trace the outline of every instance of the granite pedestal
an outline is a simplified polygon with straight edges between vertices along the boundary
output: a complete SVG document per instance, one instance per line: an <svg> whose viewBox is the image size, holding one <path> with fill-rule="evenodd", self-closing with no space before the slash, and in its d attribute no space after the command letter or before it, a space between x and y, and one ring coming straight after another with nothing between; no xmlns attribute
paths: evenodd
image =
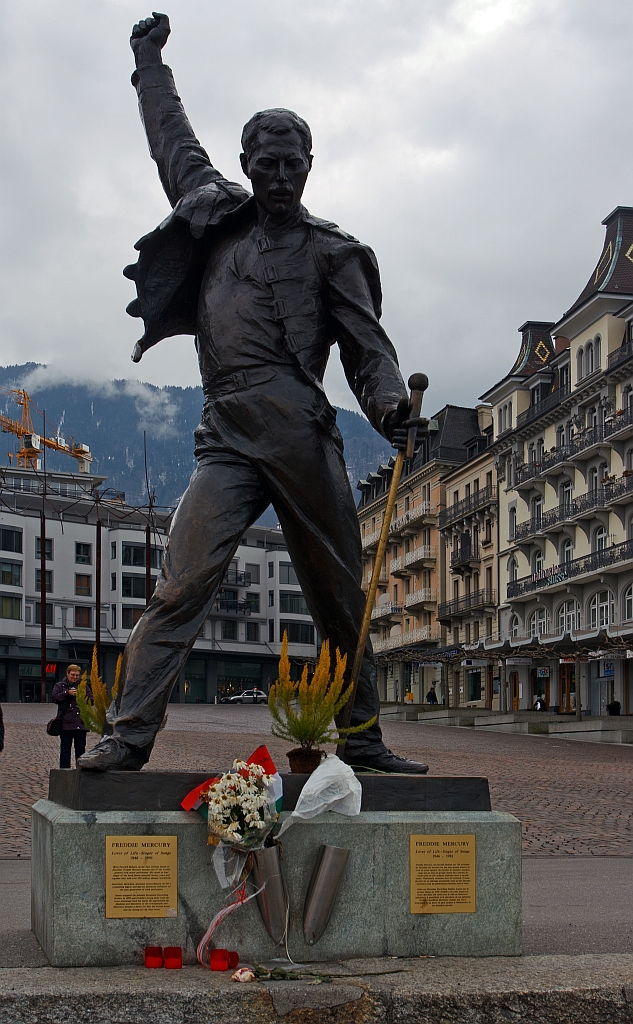
<svg viewBox="0 0 633 1024"><path fill-rule="evenodd" d="M357 957L441 955L466 956L515 955L521 953L521 824L511 815L485 810L365 810L355 819L329 812L305 823L295 823L283 837L283 870L290 898L288 949L293 960L312 961ZM195 962L195 948L211 919L227 900L227 892L219 887L212 864L213 848L207 846L206 822L198 815L177 810L136 810L116 811L76 809L51 800L41 800L33 807L32 928L53 966L111 966L141 963L144 945L182 945L186 962ZM171 919L105 919L105 839L110 835L178 836L178 917ZM409 896L409 837L413 834L474 834L476 838L476 913L411 914ZM351 853L332 916L323 937L311 948L304 943L302 921L306 892L319 849L323 843L349 848ZM243 960L267 960L285 953L269 938L254 900L239 909L219 927L214 944L238 951Z"/></svg>

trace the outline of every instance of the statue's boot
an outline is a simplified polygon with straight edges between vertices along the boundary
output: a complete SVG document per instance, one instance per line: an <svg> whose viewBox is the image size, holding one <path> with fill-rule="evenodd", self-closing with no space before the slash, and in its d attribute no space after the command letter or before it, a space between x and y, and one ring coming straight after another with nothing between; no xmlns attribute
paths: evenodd
<svg viewBox="0 0 633 1024"><path fill-rule="evenodd" d="M119 739L108 736L104 736L97 745L77 760L77 766L83 770L104 771L139 771L149 759L152 747L136 747L130 746Z"/></svg>
<svg viewBox="0 0 633 1024"><path fill-rule="evenodd" d="M343 759L355 770L366 770L384 773L422 775L429 771L429 766L423 763L418 763L394 754L391 750L385 749L384 751L373 754L369 752L350 756L343 755Z"/></svg>

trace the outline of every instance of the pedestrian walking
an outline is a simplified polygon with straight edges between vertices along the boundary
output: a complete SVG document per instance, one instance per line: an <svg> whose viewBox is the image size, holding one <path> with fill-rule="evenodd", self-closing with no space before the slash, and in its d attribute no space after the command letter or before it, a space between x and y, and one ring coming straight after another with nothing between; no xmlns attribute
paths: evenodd
<svg viewBox="0 0 633 1024"><path fill-rule="evenodd" d="M426 703L433 705L438 705L438 700L435 689L435 685L431 684L430 688L426 695Z"/></svg>
<svg viewBox="0 0 633 1024"><path fill-rule="evenodd" d="M73 743L75 748L75 763L85 751L87 730L81 718L76 700L77 688L81 673L80 666L71 663L67 668L65 678L55 683L52 694L52 699L59 707L58 716L62 721L60 740L60 769L71 768L71 754Z"/></svg>

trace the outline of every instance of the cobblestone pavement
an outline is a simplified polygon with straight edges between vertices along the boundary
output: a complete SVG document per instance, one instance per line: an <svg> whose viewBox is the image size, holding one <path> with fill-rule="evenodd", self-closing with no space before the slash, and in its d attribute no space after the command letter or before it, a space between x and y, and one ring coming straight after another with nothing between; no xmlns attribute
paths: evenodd
<svg viewBox="0 0 633 1024"><path fill-rule="evenodd" d="M522 821L524 849L526 855L633 856L633 746L564 741L542 737L504 734L464 728L429 726L387 720L382 724L386 742L399 754L428 761L433 775L483 775L489 778L493 808L515 814ZM279 766L286 766L285 752L289 745L270 736L267 707L170 705L167 728L159 734L151 762L152 769L210 770L229 766L235 756L247 756L262 742L266 743ZM58 765L59 740L46 736L45 724L56 710L49 705L3 705L7 736L4 754L0 755L0 858L30 857L30 807L34 801L47 795L47 770ZM98 737L90 735L89 747Z"/></svg>

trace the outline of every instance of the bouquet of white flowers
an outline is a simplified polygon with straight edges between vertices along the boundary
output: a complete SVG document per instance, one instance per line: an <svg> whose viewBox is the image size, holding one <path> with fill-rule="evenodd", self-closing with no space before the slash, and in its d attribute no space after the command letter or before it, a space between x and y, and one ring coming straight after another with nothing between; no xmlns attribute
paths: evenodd
<svg viewBox="0 0 633 1024"><path fill-rule="evenodd" d="M209 841L216 844L220 842L242 851L260 848L277 820L278 776L269 776L261 765L234 760L232 770L200 792L200 796L208 805L208 821Z"/></svg>

